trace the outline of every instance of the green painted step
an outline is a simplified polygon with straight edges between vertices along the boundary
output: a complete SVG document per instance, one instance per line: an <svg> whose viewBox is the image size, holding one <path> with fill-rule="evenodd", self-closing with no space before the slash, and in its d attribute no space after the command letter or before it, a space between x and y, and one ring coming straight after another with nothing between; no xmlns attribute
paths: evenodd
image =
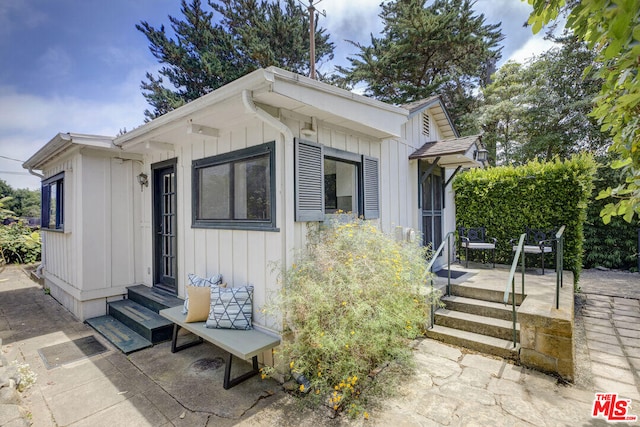
<svg viewBox="0 0 640 427"><path fill-rule="evenodd" d="M129 299L125 299L109 303L109 314L140 335L147 340L152 342L153 344L170 340L172 335L173 323L152 310L141 305Z"/></svg>
<svg viewBox="0 0 640 427"><path fill-rule="evenodd" d="M146 348L151 347L152 343L113 317L108 315L85 320L87 323L124 353L128 354Z"/></svg>
<svg viewBox="0 0 640 427"><path fill-rule="evenodd" d="M165 292L143 285L136 285L127 288L128 292L128 299L136 302L156 312L156 313L165 308L169 308L183 304L183 300Z"/></svg>

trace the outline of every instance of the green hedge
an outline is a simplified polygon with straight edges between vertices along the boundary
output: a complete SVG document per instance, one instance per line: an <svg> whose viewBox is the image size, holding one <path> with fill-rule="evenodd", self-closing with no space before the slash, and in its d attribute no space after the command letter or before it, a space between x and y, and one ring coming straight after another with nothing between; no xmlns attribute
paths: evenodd
<svg viewBox="0 0 640 427"><path fill-rule="evenodd" d="M487 235L498 239L497 252L496 256L499 262L511 264L513 256L509 240L518 237L528 227L536 229L553 229L565 224L565 267L573 272L577 282L582 264L583 232L587 206L593 187L592 181L596 170L596 164L592 156L583 154L564 161L540 162L534 161L522 166L505 166L471 170L460 175L454 180L453 187L455 191L457 226L472 227L483 226L487 227Z"/></svg>
<svg viewBox="0 0 640 427"><path fill-rule="evenodd" d="M637 270L638 250L638 230L640 226L640 221L634 217L633 223L628 223L620 216L612 217L610 223L605 225L600 217L600 212L605 205L611 202L611 199L596 200L595 198L600 191L610 187L615 188L624 182L625 178L620 174L620 170L614 170L610 168L610 158L598 158L600 166L596 174L595 187L587 212L587 218L584 228L585 241L583 265L586 269L598 266L617 269L627 269L633 271Z"/></svg>

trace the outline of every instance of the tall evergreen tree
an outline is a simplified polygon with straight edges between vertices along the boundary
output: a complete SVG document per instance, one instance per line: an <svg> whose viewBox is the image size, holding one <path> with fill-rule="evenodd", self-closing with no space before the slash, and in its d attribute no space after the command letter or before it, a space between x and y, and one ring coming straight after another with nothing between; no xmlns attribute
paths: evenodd
<svg viewBox="0 0 640 427"><path fill-rule="evenodd" d="M362 82L367 84L365 94L390 103L401 104L440 94L455 118L474 108L473 91L487 81L501 55L499 43L503 38L499 24L486 24L484 15L475 15L472 0L434 0L428 7L425 0L395 0L383 4L380 16L384 24L381 38L371 35L371 43L367 46L351 41L360 51L353 57L347 58L352 64L348 67L337 67L345 82L352 85Z"/></svg>
<svg viewBox="0 0 640 427"><path fill-rule="evenodd" d="M150 51L162 66L158 72L159 76L148 73L141 85L144 95L153 110L146 110L145 115L148 120L164 114L258 68L274 65L299 73L309 73L309 20L305 10L293 0L285 0L283 9L277 0L219 0L207 2L212 11L204 11L201 0L181 0L182 19L169 16L173 39L162 24L158 29L143 21L135 27L148 38ZM315 26L316 60L332 59L334 46L325 30Z"/></svg>
<svg viewBox="0 0 640 427"><path fill-rule="evenodd" d="M595 61L595 53L573 35L566 34L554 39L560 45L523 64L509 62L494 74L492 83L482 90L481 104L474 113L478 126L484 133L483 140L498 163L523 163L535 158L549 160L556 156L566 159L576 152L587 151L602 155L612 140L601 132L598 124L589 114L593 100L597 95L601 82L595 77L599 66ZM582 73L588 66L590 71Z"/></svg>

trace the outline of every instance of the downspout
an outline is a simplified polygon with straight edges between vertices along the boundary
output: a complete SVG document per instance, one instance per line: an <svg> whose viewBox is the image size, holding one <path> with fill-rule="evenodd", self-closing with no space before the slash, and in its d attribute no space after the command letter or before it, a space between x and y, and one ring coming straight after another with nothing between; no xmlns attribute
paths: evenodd
<svg viewBox="0 0 640 427"><path fill-rule="evenodd" d="M254 104L252 97L252 92L246 89L242 91L242 101L245 108L248 113L256 115L261 121L275 129L283 135L285 148L284 155L284 174L282 182L283 192L282 198L285 202L286 211L284 217L284 223L281 228L285 230L285 246L282 251L281 258L284 262L284 266L287 267L287 255L293 247L294 227L294 214L293 210L294 202L294 190L293 186L294 180L294 162L293 157L294 149L293 145L294 141L294 136L290 128L279 120Z"/></svg>
<svg viewBox="0 0 640 427"><path fill-rule="evenodd" d="M42 274L42 270L44 269L45 265L45 251L43 250L42 249L45 245L45 234L41 233L41 263L38 266L35 271L40 278ZM45 178L46 177L42 174L35 172L32 167L28 167L28 171L30 174L40 178L41 180ZM41 226L42 228L42 223Z"/></svg>

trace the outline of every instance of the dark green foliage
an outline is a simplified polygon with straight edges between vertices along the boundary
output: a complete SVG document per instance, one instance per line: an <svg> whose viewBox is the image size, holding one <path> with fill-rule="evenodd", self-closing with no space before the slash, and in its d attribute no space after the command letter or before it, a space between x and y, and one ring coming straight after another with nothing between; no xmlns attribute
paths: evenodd
<svg viewBox="0 0 640 427"><path fill-rule="evenodd" d="M425 0L398 0L382 3L382 11L379 15L385 25L380 38L371 35L371 44L367 46L352 42L360 51L353 57L348 59L351 63L350 67L336 67L350 86L362 81L367 84L366 95L394 104L404 104L437 94L441 95L455 119L472 110L475 106L473 92L487 81L501 56L499 43L503 38L499 24L486 24L484 14L476 15L472 9L473 2L469 0L435 0L428 5Z"/></svg>
<svg viewBox="0 0 640 427"><path fill-rule="evenodd" d="M156 29L144 21L135 27L148 38L150 51L162 65L157 78L148 72L141 86L145 97L154 110L145 110L146 119L153 119L204 95L260 67L277 66L297 73L308 74L309 66L309 20L305 10L294 0L285 0L283 9L276 0L220 0L208 2L213 11L203 11L201 0L181 0L183 20L170 16L171 28L175 38L171 38L163 25ZM317 62L325 58L332 59L334 46L325 30L316 28L315 37Z"/></svg>
<svg viewBox="0 0 640 427"><path fill-rule="evenodd" d="M466 227L483 226L487 227L487 235L498 238L497 251L498 262L511 263L513 255L509 240L518 237L528 227L536 229L556 229L565 224L565 267L573 272L576 282L582 265L583 231L588 201L593 187L592 182L596 167L595 160L589 155L578 155L569 160L548 162L534 161L518 167L508 166L472 170L459 175L454 181L453 186L455 192L457 225Z"/></svg>
<svg viewBox="0 0 640 427"><path fill-rule="evenodd" d="M587 220L584 227L585 243L584 247L585 251L583 263L585 268L600 266L609 268L637 270L638 250L638 229L640 229L640 221L636 220L631 223L624 221L622 217L612 217L610 223L605 225L600 216L601 209L609 202L605 200L594 200L597 194L608 187L616 187L624 182L621 172L610 168L611 158L602 158L596 175L594 192L587 211Z"/></svg>

